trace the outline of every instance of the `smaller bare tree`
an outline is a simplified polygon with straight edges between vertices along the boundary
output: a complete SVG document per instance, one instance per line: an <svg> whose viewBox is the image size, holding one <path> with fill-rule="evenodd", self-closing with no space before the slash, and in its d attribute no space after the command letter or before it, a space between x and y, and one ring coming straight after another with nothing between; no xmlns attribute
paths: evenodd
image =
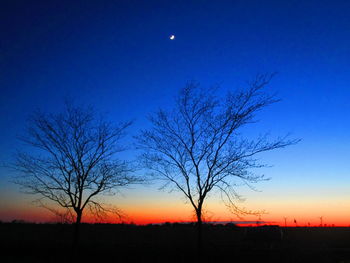
<svg viewBox="0 0 350 263"><path fill-rule="evenodd" d="M74 220L76 226L73 244L78 244L80 225L84 211L87 207L93 215L100 216L106 213L118 211L102 203L97 197L102 194L115 194L118 189L133 183L140 182L140 179L130 173L132 169L128 162L116 160L116 154L124 150L120 143L120 139L124 136L126 128L130 126L131 122L122 123L118 126L114 126L102 117L98 117L93 108L76 107L71 104L67 103L64 112L57 114L46 114L39 112L34 113L29 120L27 134L19 139L34 150L30 152L18 151L13 167L20 172L14 181L23 187L26 192L38 196L38 200L42 206L47 208L63 220ZM58 209L57 205L65 210L63 212ZM56 206L48 206L52 203ZM48 203L44 203L45 199Z"/></svg>

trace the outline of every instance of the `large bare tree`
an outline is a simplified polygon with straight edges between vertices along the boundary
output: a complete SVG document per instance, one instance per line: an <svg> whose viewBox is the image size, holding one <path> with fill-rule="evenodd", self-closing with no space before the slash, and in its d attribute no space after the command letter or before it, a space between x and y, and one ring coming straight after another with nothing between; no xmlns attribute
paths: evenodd
<svg viewBox="0 0 350 263"><path fill-rule="evenodd" d="M116 154L125 149L120 145L120 140L131 123L127 122L114 126L96 113L92 107L77 107L67 102L64 112L57 114L46 114L39 112L34 113L29 120L26 135L20 139L30 148L30 152L19 151L13 167L20 172L15 182L23 187L27 193L36 194L41 204L62 216L72 216L76 224L75 239L74 243L78 243L79 233L79 226L86 207L95 215L99 215L114 211L111 207L102 203L98 196L102 194L114 194L121 187L141 181L136 177L130 174L131 169L129 163L116 160ZM58 212L57 207L64 208L64 213ZM47 205L54 203L54 207Z"/></svg>
<svg viewBox="0 0 350 263"><path fill-rule="evenodd" d="M221 193L233 212L238 214L247 212L237 206L235 201L239 198L235 186L239 180L249 185L265 179L263 176L252 173L250 168L257 168L262 166L256 158L256 154L284 147L298 142L295 140L290 140L286 137L271 140L266 135L255 139L249 139L245 137L243 128L255 122L255 116L261 110L278 101L274 95L268 95L263 88L269 83L271 76L265 75L259 75L250 83L248 89L229 93L224 96L218 95L218 89L200 89L197 84L191 83L181 90L176 99L175 107L170 111L161 110L150 116L151 128L142 131L137 138L139 147L144 150L142 157L144 165L152 171L152 175L164 180L167 185L182 192L195 211L198 228L198 241L199 247L201 242L203 214L203 206L209 193L216 189Z"/></svg>

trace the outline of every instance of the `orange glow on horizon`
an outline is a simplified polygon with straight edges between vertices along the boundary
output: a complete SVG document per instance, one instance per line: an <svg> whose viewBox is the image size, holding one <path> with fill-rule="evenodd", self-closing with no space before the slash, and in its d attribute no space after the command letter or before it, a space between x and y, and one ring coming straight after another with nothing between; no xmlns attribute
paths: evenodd
<svg viewBox="0 0 350 263"><path fill-rule="evenodd" d="M278 200L266 198L265 200L251 198L242 205L252 210L265 209L269 213L261 215L260 219L255 216L245 216L243 221L252 221L250 222L262 221L270 225L276 225L285 226L284 218L287 218L286 226L293 227L297 226L302 227L316 227L321 225L320 217L323 216L323 226L349 226L350 210L350 201L326 200L304 200L300 199L292 200ZM186 204L174 198L170 195L165 195L165 197L160 199L156 198L142 199L138 198L132 199L130 198L125 201L119 200L120 208L126 216L121 220L116 216L111 216L102 222L109 223L133 223L141 225L154 223L157 224L167 222L192 222L196 221L194 213L190 204ZM58 222L56 217L46 209L27 204L19 203L5 203L0 209L0 220L7 222L11 221L15 219L31 222ZM211 222L220 222L241 221L236 216L230 213L220 200L208 200L207 205L205 207L204 221ZM83 215L83 222L92 223L99 222L89 214L87 209Z"/></svg>
<svg viewBox="0 0 350 263"><path fill-rule="evenodd" d="M181 223L196 222L195 218L189 213L177 213L174 211L170 214L160 214L148 213L138 210L140 211L133 211L126 217L121 220L115 216L107 218L101 222L108 223L133 223L138 225L153 224L159 224L167 222L174 223L176 222ZM27 222L43 223L46 222L58 222L54 215L44 209L27 209L14 211L7 215L1 212L1 220L8 222L15 220L23 220ZM258 220L251 219L241 220L223 217L218 220L203 220L209 222L231 222L247 221L253 223L246 224L242 223L236 225L245 226L270 225L278 225L284 228L285 224L283 217L276 218L271 216L269 217L265 217L261 220L261 224L257 224ZM320 220L315 217L311 221L301 216L296 218L296 223L294 222L294 218L288 218L286 226L289 227L320 227ZM324 217L323 227L349 227L350 225L346 219L341 217L329 217L331 218ZM88 223L93 223L100 222L86 212L83 216L83 222Z"/></svg>

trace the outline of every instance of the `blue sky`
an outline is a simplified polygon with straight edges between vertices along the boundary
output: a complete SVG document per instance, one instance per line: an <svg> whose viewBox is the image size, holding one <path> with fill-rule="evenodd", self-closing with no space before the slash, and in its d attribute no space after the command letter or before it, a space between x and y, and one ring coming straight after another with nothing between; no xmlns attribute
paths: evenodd
<svg viewBox="0 0 350 263"><path fill-rule="evenodd" d="M259 73L279 72L267 90L277 92L281 102L268 108L259 116L260 122L246 133L251 135L270 131L273 137L291 132L293 137L303 139L298 145L261 156L263 161L274 166L263 171L274 179L261 185L260 200L271 195L277 199L293 191L302 196L321 200L325 196L341 192L340 200L348 200L350 196L341 189L350 183L349 175L350 167L347 154L350 144L349 128L350 96L350 34L350 1L73 1L3 1L0 13L0 27L2 36L0 42L0 130L0 159L9 161L15 149L21 147L16 138L24 129L27 116L37 108L50 112L62 109L64 97L74 97L78 103L91 104L108 115L112 121L136 120L129 133L134 134L147 124L146 115L161 107L170 107L177 90L193 79L206 86L219 84L223 91L245 86L245 82ZM8 183L11 173L5 169L0 169L0 187L3 191L1 199L7 201L17 195L17 189ZM257 194L242 190L247 197L253 198ZM177 37L173 42L168 38L172 33ZM129 151L128 158L134 158L134 151ZM142 188L133 191L157 191Z"/></svg>

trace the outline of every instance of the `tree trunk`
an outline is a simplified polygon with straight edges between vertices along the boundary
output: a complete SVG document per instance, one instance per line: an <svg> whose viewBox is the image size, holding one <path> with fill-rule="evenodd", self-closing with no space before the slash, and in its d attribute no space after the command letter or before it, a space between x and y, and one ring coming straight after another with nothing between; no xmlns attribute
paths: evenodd
<svg viewBox="0 0 350 263"><path fill-rule="evenodd" d="M201 209L199 209L196 211L197 221L197 258L198 262L201 262L203 257L203 245L202 228L202 213Z"/></svg>
<svg viewBox="0 0 350 263"><path fill-rule="evenodd" d="M80 228L82 215L82 211L77 211L76 214L77 214L76 221L74 225L74 229L73 246L73 253L75 254L77 251L79 245L80 235Z"/></svg>

